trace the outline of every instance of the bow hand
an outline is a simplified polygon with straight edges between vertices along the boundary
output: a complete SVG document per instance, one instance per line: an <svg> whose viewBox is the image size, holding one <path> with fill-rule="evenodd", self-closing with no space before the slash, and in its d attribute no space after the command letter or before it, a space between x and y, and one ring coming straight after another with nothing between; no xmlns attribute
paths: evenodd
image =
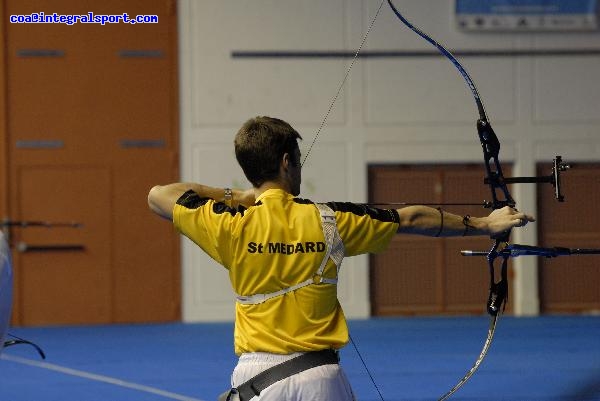
<svg viewBox="0 0 600 401"><path fill-rule="evenodd" d="M533 216L520 212L513 208L508 206L507 206L494 210L485 218L486 220L488 231L492 239L501 239L507 236L511 229L517 227L522 227L536 220Z"/></svg>

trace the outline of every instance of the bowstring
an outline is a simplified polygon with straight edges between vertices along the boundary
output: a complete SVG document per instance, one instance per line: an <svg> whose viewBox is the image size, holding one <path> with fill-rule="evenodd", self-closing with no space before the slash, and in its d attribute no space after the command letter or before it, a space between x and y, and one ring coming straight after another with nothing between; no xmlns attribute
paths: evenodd
<svg viewBox="0 0 600 401"><path fill-rule="evenodd" d="M349 338L352 345L361 362L371 381L378 394L381 401L385 401L380 390L380 389L376 383L373 376L357 346L353 338L349 335Z"/></svg>
<svg viewBox="0 0 600 401"><path fill-rule="evenodd" d="M330 104L326 113L315 135L303 160L300 167L303 167L311 151L317 140L329 117L335 104L337 101L353 67L355 63L358 58L360 52L364 45L371 30L372 29L385 1L386 0L381 0L380 4L375 15L371 21L369 26L347 70L341 82L333 99Z"/></svg>
<svg viewBox="0 0 600 401"><path fill-rule="evenodd" d="M376 21L385 2L385 0L381 0L375 15L371 21L367 30L357 50L354 55L338 88L335 95L330 103L327 111L310 145L304 158L301 163L301 167L303 167L327 121L332 111L334 106L337 101L353 67ZM375 381L373 376L357 346L353 339L349 336L352 345L371 381L378 394L381 401L385 401L379 388Z"/></svg>

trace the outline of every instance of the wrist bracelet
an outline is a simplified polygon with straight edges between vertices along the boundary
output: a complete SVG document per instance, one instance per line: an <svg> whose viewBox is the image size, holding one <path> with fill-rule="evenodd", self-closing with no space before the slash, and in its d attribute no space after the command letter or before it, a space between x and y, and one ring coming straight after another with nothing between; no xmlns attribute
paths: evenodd
<svg viewBox="0 0 600 401"><path fill-rule="evenodd" d="M232 205L233 194L231 188L224 188L224 198L225 204L226 204L231 207Z"/></svg>
<svg viewBox="0 0 600 401"><path fill-rule="evenodd" d="M435 236L435 237L439 237L443 230L444 226L444 216L441 207L438 207L437 210L439 211L440 215L440 225L439 230Z"/></svg>
<svg viewBox="0 0 600 401"><path fill-rule="evenodd" d="M462 235L463 237L466 236L467 233L469 228L475 228L469 225L470 219L470 215L468 215L468 214L464 216L462 222L465 228L464 227L464 231Z"/></svg>

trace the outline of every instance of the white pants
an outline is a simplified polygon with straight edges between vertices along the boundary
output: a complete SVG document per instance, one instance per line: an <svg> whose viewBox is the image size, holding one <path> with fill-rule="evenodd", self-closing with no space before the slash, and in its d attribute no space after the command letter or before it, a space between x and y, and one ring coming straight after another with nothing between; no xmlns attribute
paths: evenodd
<svg viewBox="0 0 600 401"><path fill-rule="evenodd" d="M343 371L339 365L324 365L309 369L277 382L263 390L260 395L251 399L255 401L355 401L351 387ZM280 355L265 353L249 353L241 355L232 375L232 387L237 387L263 371L271 367L300 355L301 353L286 355Z"/></svg>

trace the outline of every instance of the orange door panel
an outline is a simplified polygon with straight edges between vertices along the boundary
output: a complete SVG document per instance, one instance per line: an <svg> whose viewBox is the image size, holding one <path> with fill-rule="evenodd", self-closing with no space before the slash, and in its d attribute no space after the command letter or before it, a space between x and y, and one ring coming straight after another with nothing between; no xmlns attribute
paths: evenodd
<svg viewBox="0 0 600 401"><path fill-rule="evenodd" d="M114 320L118 322L145 321L163 321L172 320L180 315L179 247L178 234L173 230L166 229L165 222L149 211L146 200L149 187L158 184L173 181L172 170L164 167L175 164L173 157L165 157L164 151L137 149L125 150L127 163L115 168L119 173L114 176L114 192L112 200L116 206L113 214L114 224L113 234L114 300L115 309Z"/></svg>
<svg viewBox="0 0 600 401"><path fill-rule="evenodd" d="M13 220L78 221L85 223L81 229L55 228L12 229L15 256L16 285L14 323L26 325L166 321L180 319L180 276L178 236L148 211L146 200L148 190L154 184L176 181L178 177L177 152L178 144L176 2L172 0L82 2L77 0L59 0L54 2L6 0L5 15L39 12L65 14L158 15L158 24L7 24L3 30L5 46L3 76L7 120L4 146L8 152L8 215Z"/></svg>
<svg viewBox="0 0 600 401"><path fill-rule="evenodd" d="M15 264L16 292L15 315L22 325L35 325L76 323L106 323L111 321L111 289L112 283L110 246L112 221L110 195L110 169L85 166L58 166L29 166L16 169L19 182L12 204L18 206L13 209L14 215L24 220L38 221L75 222L82 223L81 227L59 227L51 228L41 227L13 228L11 237Z"/></svg>
<svg viewBox="0 0 600 401"><path fill-rule="evenodd" d="M596 212L600 199L600 163L576 163L573 168L563 175L561 181L562 191L565 195L565 202L555 202L553 188L549 186L538 187L538 215L544 217L537 220L541 246L557 246L571 248L600 248L600 214ZM575 255L570 257L552 258L540 258L539 271L540 305L543 313L594 313L600 309L600 269L598 269L600 255ZM541 164L538 168L538 175L546 175L552 166Z"/></svg>

